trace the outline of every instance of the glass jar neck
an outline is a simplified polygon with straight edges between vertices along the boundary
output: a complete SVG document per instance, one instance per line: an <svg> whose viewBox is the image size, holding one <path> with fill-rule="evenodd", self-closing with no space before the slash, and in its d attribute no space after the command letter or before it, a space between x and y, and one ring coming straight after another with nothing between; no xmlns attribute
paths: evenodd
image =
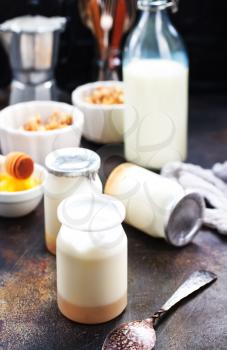
<svg viewBox="0 0 227 350"><path fill-rule="evenodd" d="M170 19L168 11L166 8L159 8L158 6L158 8L150 10L151 9L146 9L142 11L142 14L139 23L139 27L142 28L140 29L149 27L149 29L154 28L159 29L164 26L163 25L167 24L167 26L170 22Z"/></svg>

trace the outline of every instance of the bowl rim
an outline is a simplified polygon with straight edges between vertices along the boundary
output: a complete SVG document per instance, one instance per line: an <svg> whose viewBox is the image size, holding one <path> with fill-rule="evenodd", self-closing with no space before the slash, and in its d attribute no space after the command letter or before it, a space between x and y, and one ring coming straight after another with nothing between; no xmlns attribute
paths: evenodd
<svg viewBox="0 0 227 350"><path fill-rule="evenodd" d="M53 135L57 135L63 133L65 133L75 127L77 128L78 127L82 125L84 121L84 115L82 111L76 106L64 102L54 101L43 101L39 100L41 101L35 101L21 102L14 105L11 105L6 107L0 111L0 130L3 130L15 135L22 135L29 138L29 137L40 136L49 135L47 136ZM28 106L33 104L38 106L43 105L48 105L50 106L54 104L64 107L71 108L72 112L71 113L73 117L73 124L68 126L64 128L51 130L35 131L28 131L21 129L16 129L12 127L6 126L1 124L1 120L3 119L5 113L9 111L10 110L17 109L23 107L24 105ZM75 117L76 114L76 119Z"/></svg>
<svg viewBox="0 0 227 350"><path fill-rule="evenodd" d="M40 184L33 188L26 190L14 192L0 191L1 196L0 203L13 203L26 201L36 197L34 194L37 192L37 196L41 195L40 194L40 190L41 192L43 188L48 175L48 173L47 171L42 165L35 163L34 166L35 171L39 171L43 176L43 180ZM23 198L25 199L19 198L25 196L29 195L29 198ZM11 198L12 200L10 201L9 199Z"/></svg>
<svg viewBox="0 0 227 350"><path fill-rule="evenodd" d="M96 87L101 86L110 86L112 85L117 86L124 87L124 83L121 81L97 81L95 82L87 83L79 86L75 89L73 91L71 96L73 105L79 108L86 108L92 110L122 110L125 108L125 103L121 104L113 104L109 105L99 104L92 104L88 102L87 102L81 97L82 93L90 90L91 91L95 89Z"/></svg>

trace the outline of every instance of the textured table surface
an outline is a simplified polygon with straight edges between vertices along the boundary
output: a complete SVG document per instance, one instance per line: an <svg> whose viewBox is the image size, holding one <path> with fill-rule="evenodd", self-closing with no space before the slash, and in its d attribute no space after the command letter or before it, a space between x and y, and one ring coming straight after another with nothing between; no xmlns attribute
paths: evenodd
<svg viewBox="0 0 227 350"><path fill-rule="evenodd" d="M25 218L14 220L7 220L0 218L0 350L53 350L99 350L106 335L114 326L124 321L144 318L160 307L180 283L193 271L199 269L210 269L218 275L218 281L209 288L187 302L180 305L178 309L162 322L158 329L156 350L227 350L227 239L211 231L201 231L193 243L182 250L174 249L161 240L153 239L128 226L125 227L129 242L129 303L126 312L117 319L104 325L92 326L78 325L64 318L57 309L56 298L55 258L46 252L44 244L43 208L41 204L36 211ZM189 149L189 161L206 166L210 166L217 161L227 160L227 97L212 96L191 97ZM110 170L122 161L122 145L100 147L84 142L84 146L96 149L101 156L103 161L101 176L104 181Z"/></svg>

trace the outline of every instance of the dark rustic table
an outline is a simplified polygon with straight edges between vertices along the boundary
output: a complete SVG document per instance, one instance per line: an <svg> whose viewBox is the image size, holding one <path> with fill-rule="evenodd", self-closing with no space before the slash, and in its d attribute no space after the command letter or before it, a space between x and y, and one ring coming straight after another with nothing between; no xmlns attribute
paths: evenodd
<svg viewBox="0 0 227 350"><path fill-rule="evenodd" d="M0 349L15 350L72 350L99 350L106 335L114 326L124 321L142 318L148 316L159 307L191 272L198 269L210 269L218 275L218 281L200 294L181 305L177 310L164 320L158 329L156 350L227 350L227 239L211 231L202 231L192 244L183 249L174 249L161 240L154 239L128 226L124 226L129 240L129 303L126 312L117 319L106 324L95 326L86 326L73 323L62 316L58 310L56 300L55 258L46 251L44 244L43 204L36 211L25 218L14 220L0 219L0 265L1 273L0 306ZM209 167L216 161L223 161L227 159L227 97L213 96L191 97L189 147L189 161ZM113 167L123 161L122 154L122 145L100 147L84 142L84 146L97 150L103 159L101 174L103 181Z"/></svg>

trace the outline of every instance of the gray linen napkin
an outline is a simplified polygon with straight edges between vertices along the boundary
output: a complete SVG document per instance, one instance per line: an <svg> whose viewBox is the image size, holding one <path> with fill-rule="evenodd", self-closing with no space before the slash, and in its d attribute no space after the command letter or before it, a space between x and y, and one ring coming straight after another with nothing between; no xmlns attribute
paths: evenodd
<svg viewBox="0 0 227 350"><path fill-rule="evenodd" d="M206 226L217 230L220 234L227 235L227 184L223 180L223 179L227 181L227 162L223 164L215 164L212 169L205 169L199 166L191 164L178 162L174 162L168 164L162 168L161 174L176 181L187 191L192 191L200 193L205 199L208 207L205 209L204 224Z"/></svg>

